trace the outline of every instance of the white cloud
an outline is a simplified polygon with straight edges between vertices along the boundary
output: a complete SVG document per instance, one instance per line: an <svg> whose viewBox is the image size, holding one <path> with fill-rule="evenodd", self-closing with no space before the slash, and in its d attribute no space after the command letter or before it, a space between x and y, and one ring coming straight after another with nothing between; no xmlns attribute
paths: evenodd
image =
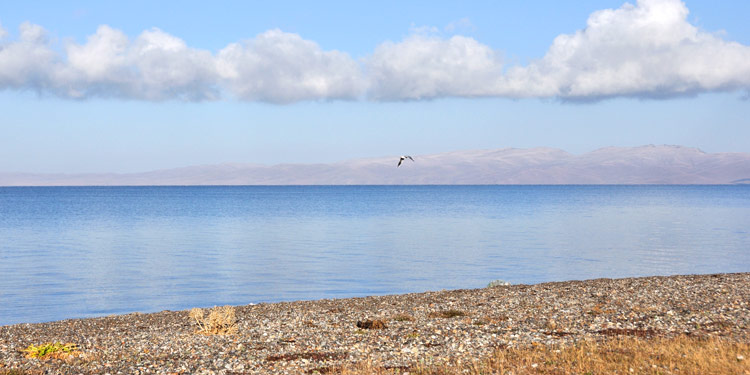
<svg viewBox="0 0 750 375"><path fill-rule="evenodd" d="M589 17L586 28L573 34L562 34L555 39L544 57L525 66L506 67L504 73L495 51L473 39L458 36L447 39L412 36L399 43L383 43L368 60L368 71L372 84L371 96L377 99L398 100L443 97L492 96L517 98L528 97L556 97L564 99L593 100L616 96L669 97L711 91L724 91L750 88L750 47L723 40L716 35L701 31L687 22L688 9L678 0L639 0L637 5L625 4L620 9L596 11Z"/></svg>
<svg viewBox="0 0 750 375"><path fill-rule="evenodd" d="M316 43L303 39L298 35L271 30L243 43L230 44L215 56L208 51L188 47L184 41L156 28L145 31L132 41L122 32L107 26L102 26L82 44L70 42L64 47L64 57L53 50L42 26L26 23L20 26L20 39L4 45L0 43L0 89L31 89L68 98L111 97L145 100L216 100L224 90L231 92L241 99L283 103L305 100L332 99L355 99L363 95L365 84L359 64L346 54L338 51L323 51Z"/></svg>
<svg viewBox="0 0 750 375"><path fill-rule="evenodd" d="M366 60L366 69L371 83L370 96L375 99L386 100L416 99L433 98L447 96L484 96L493 94L492 90L498 83L502 75L502 66L495 51L471 38L460 36L454 36L447 40L423 35L413 35L398 43L386 42L377 47L373 55Z"/></svg>
<svg viewBox="0 0 750 375"><path fill-rule="evenodd" d="M359 65L347 54L337 51L324 51L314 42L302 39L299 35L283 32L279 30L270 30L242 43L234 43L221 50L217 56L218 72L226 86L239 97L246 100L255 100L279 103L287 103L304 100L329 99L355 99L362 95L365 85Z"/></svg>
<svg viewBox="0 0 750 375"><path fill-rule="evenodd" d="M0 88L29 89L71 98L104 97L113 97L148 100L182 99L193 100L211 99L218 95L213 58L209 52L188 48L184 42L157 29L145 31L131 43L122 32L102 25L94 35L90 36L85 44L70 43L64 47L66 55L62 56L52 48L46 32L41 26L25 23L20 26L20 36L18 40L0 46Z"/></svg>
<svg viewBox="0 0 750 375"><path fill-rule="evenodd" d="M41 26L25 23L19 26L19 38L12 40L0 26L0 89L29 90L71 98L110 97L143 100L213 100L226 96L252 101L287 103L308 100L356 99L365 97L374 100L416 100L446 97L538 97L568 100L597 100L610 97L670 97L716 91L750 90L750 47L723 39L721 34L703 31L688 23L688 8L680 0L640 0L634 5L627 3L620 8L597 11L591 14L584 29L556 37L544 56L524 66L503 66L500 52L467 36L440 37L437 29L413 29L411 35L398 42L384 42L369 55L358 62L345 53L334 50L325 51L319 45L296 34L272 29L243 42L230 44L216 53L190 47L181 39L155 28L143 32L132 40L122 32L105 25L98 28L83 44L68 42L61 47L54 44ZM470 27L468 20L460 20L447 28Z"/></svg>
<svg viewBox="0 0 750 375"><path fill-rule="evenodd" d="M45 30L39 26L24 22L19 28L20 34L18 40L0 44L0 88L43 90L51 85L50 77L56 75L59 69L58 56L51 48Z"/></svg>
<svg viewBox="0 0 750 375"><path fill-rule="evenodd" d="M501 94L518 97L555 96L567 99L595 99L618 96L667 97L710 91L723 91L750 87L750 48L734 42L727 42L715 35L700 30L687 22L688 9L679 0L639 0L637 5L625 4L620 9L597 11L589 17L586 28L573 34L564 34L557 37L543 58L525 67L518 67L508 70Z"/></svg>
<svg viewBox="0 0 750 375"><path fill-rule="evenodd" d="M69 89L67 93L71 97L110 96L149 100L179 99L188 100L208 100L218 98L219 92L216 83L215 66L211 52L188 48L184 41L155 28L142 32L132 43L123 32L101 25L95 34L90 36L85 44L81 45L72 43L67 46Z"/></svg>

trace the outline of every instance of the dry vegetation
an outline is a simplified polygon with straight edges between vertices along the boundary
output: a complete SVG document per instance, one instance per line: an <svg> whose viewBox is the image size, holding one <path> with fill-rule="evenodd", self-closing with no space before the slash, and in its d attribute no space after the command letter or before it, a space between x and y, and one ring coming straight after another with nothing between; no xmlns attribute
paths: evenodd
<svg viewBox="0 0 750 375"><path fill-rule="evenodd" d="M81 353L78 349L78 345L71 343L67 343L65 344L56 342L54 343L47 343L39 345L31 345L23 350L26 358L38 358L43 360L48 359L64 359L80 355Z"/></svg>
<svg viewBox="0 0 750 375"><path fill-rule="evenodd" d="M357 321L356 325L358 328L365 329L386 329L387 327L386 323L382 320L377 319L375 320Z"/></svg>
<svg viewBox="0 0 750 375"><path fill-rule="evenodd" d="M570 346L548 346L538 345L527 348L508 348L498 349L491 357L471 363L450 363L440 366L405 368L386 368L375 366L370 363L344 369L329 369L328 373L335 373L344 375L401 374L408 372L413 375L491 374L536 375L543 374L556 375L579 374L669 374L692 375L722 374L743 375L750 374L750 343L718 338L702 338L682 336L674 338L658 338L618 337L601 342L587 341Z"/></svg>
<svg viewBox="0 0 750 375"><path fill-rule="evenodd" d="M220 307L215 307L206 315L202 309L198 308L193 308L189 314L190 318L193 319L197 326L197 333L209 335L216 334L232 334L237 332L236 317L234 307L230 306L224 306Z"/></svg>
<svg viewBox="0 0 750 375"><path fill-rule="evenodd" d="M392 320L399 322L411 322L415 321L415 319L412 315L404 313L400 313L391 317L391 321Z"/></svg>

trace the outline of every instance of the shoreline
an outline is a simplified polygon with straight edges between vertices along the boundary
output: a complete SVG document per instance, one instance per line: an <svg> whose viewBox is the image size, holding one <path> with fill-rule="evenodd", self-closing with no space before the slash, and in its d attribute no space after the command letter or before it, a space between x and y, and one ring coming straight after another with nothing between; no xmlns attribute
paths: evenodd
<svg viewBox="0 0 750 375"><path fill-rule="evenodd" d="M36 372L109 374L152 373L270 374L275 373L302 373L368 361L385 368L411 368L419 363L439 363L459 360L469 361L486 356L499 348L565 344L623 336L647 337L718 336L734 340L750 340L750 273L661 276L556 282L380 296L255 304L235 307L237 333L225 335L205 335L195 333L197 326L187 311L167 311L0 326L0 372L14 370ZM24 358L22 349L48 342L75 343L81 354L64 360L56 359L42 360ZM367 326L367 321L380 323Z"/></svg>

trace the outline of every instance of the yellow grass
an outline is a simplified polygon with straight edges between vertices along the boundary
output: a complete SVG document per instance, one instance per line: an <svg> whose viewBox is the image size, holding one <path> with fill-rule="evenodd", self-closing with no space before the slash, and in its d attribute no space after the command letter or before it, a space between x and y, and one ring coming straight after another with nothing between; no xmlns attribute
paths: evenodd
<svg viewBox="0 0 750 375"><path fill-rule="evenodd" d="M81 353L78 349L78 345L71 343L67 343L65 344L56 342L54 343L47 343L39 345L31 345L24 349L25 357L28 358L51 359L51 358L58 359L65 359L71 357L80 355Z"/></svg>
<svg viewBox="0 0 750 375"><path fill-rule="evenodd" d="M540 374L558 375L577 374L649 374L710 375L715 374L750 375L750 343L718 338L699 338L682 336L675 338L615 338L599 343L588 341L568 346L554 346L548 347L541 345L520 349L510 348L496 351L491 357L469 363L456 363L408 368L389 369L378 367L370 363L336 370L334 373L345 375L380 374L401 374L408 372L412 375L489 374L535 375Z"/></svg>
<svg viewBox="0 0 750 375"><path fill-rule="evenodd" d="M224 306L220 307L215 307L206 315L202 309L198 308L193 308L189 314L190 318L194 320L197 326L197 333L209 335L212 334L232 334L237 332L236 317L234 307L230 306Z"/></svg>

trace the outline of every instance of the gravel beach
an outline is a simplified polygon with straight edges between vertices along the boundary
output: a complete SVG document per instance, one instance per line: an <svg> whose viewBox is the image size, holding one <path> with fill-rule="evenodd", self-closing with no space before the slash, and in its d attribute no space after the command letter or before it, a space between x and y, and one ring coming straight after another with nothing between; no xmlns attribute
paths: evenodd
<svg viewBox="0 0 750 375"><path fill-rule="evenodd" d="M87 319L75 319L36 324L22 324L0 327L0 375L16 369L27 373L72 374L228 374L324 373L334 366L368 361L380 367L408 369L419 363L441 363L445 361L472 361L487 355L498 348L595 340L622 335L645 337L688 335L718 335L740 340L750 340L750 273L737 273L556 282L531 285L498 286L471 290L456 290L373 297L262 304L236 307L236 333L225 335L196 334L197 325L187 311L168 311L146 314L138 313ZM63 359L25 359L23 349L48 342L75 343L80 353Z"/></svg>

